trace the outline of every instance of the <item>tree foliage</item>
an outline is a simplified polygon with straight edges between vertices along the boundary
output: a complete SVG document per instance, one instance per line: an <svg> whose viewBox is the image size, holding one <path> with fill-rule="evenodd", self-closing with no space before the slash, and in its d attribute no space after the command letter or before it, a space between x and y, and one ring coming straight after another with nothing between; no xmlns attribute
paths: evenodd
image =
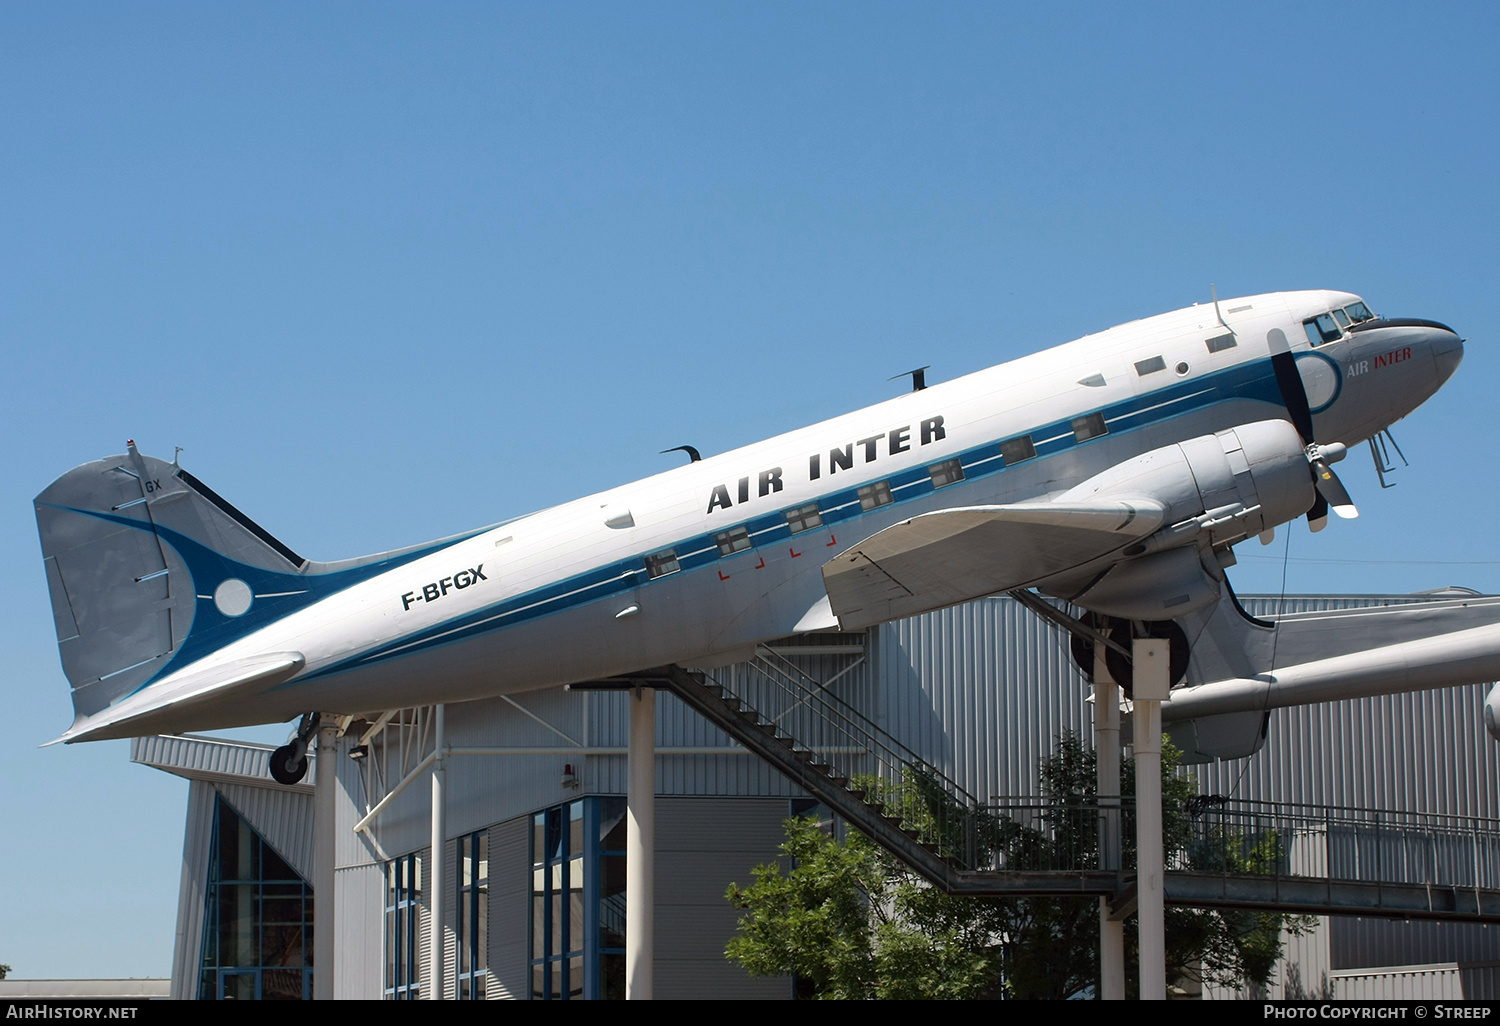
<svg viewBox="0 0 1500 1026"><path fill-rule="evenodd" d="M725 955L757 976L795 976L801 994L823 998L1074 998L1092 995L1098 981L1098 900L1061 897L982 898L950 896L935 888L856 830L841 842L824 832L815 818L788 819L782 852L789 868L775 863L757 866L751 887L730 886L727 899L742 912L739 932L728 944ZM1098 857L1097 817L1076 813L1095 794L1095 755L1069 732L1041 767L1042 788L1053 809L1036 827L993 816L977 828L982 854L1012 868L1082 866ZM1303 930L1307 921L1271 913L1171 908L1166 909L1168 978L1230 985L1265 984L1281 951L1280 932ZM1279 842L1267 837L1249 850L1231 843L1204 844L1192 833L1184 808L1197 791L1194 780L1172 774L1176 753L1164 751L1163 799L1167 849L1198 863L1217 861L1216 868L1248 872L1278 856ZM899 783L867 781L859 785L888 807L942 801L919 779ZM1136 987L1135 928L1127 922L1127 988ZM924 814L928 824L953 822L953 810L934 806ZM1133 765L1122 766L1122 791L1134 794Z"/></svg>

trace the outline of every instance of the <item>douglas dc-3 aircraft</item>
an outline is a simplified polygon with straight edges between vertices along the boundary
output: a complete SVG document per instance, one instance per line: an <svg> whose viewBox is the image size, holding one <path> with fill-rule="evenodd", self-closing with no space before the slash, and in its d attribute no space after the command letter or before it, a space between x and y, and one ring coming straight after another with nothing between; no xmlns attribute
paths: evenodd
<svg viewBox="0 0 1500 1026"><path fill-rule="evenodd" d="M1462 360L1462 339L1437 321L1377 318L1357 295L1307 290L1216 301L1137 321L929 388L763 441L505 523L404 550L335 562L304 560L179 465L142 455L137 448L70 470L35 500L63 667L72 685L76 718L64 742L280 721L313 711L353 714L564 685L673 663L707 668L746 658L757 643L811 630L854 629L1000 592L1032 588L1086 610L1098 626L1142 630L1219 615L1232 545L1306 514L1314 527L1356 510L1329 464L1415 409L1445 382ZM1203 707L1214 715L1245 708L1231 702Z"/></svg>

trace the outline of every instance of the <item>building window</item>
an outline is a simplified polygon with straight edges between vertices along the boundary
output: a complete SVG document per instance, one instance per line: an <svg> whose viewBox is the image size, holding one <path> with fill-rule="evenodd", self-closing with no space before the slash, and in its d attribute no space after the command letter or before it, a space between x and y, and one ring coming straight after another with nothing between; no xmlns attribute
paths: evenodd
<svg viewBox="0 0 1500 1026"><path fill-rule="evenodd" d="M1031 436L1029 434L1000 443L1004 463L1008 466L1034 458L1037 453Z"/></svg>
<svg viewBox="0 0 1500 1026"><path fill-rule="evenodd" d="M312 952L313 897L312 888L221 798L216 798L207 886L199 999L273 1000L308 999L312 993Z"/></svg>
<svg viewBox="0 0 1500 1026"><path fill-rule="evenodd" d="M749 549L752 545L747 527L741 526L719 533L714 537L721 556L728 556L734 553Z"/></svg>
<svg viewBox="0 0 1500 1026"><path fill-rule="evenodd" d="M892 503L894 498L888 481L881 481L858 489L858 496L862 510L871 510Z"/></svg>
<svg viewBox="0 0 1500 1026"><path fill-rule="evenodd" d="M488 831L481 831L458 838L457 876L458 892L456 931L457 937L457 961L456 994L459 999L484 999L487 963L488 865Z"/></svg>
<svg viewBox="0 0 1500 1026"><path fill-rule="evenodd" d="M645 557L645 563L649 578L654 579L677 572L681 568L673 548L662 552Z"/></svg>
<svg viewBox="0 0 1500 1026"><path fill-rule="evenodd" d="M533 999L624 998L626 804L622 797L585 798L533 815L531 952L532 994Z"/></svg>
<svg viewBox="0 0 1500 1026"><path fill-rule="evenodd" d="M964 480L964 473L959 458L954 458L929 467L929 473L935 488L939 488Z"/></svg>
<svg viewBox="0 0 1500 1026"><path fill-rule="evenodd" d="M1107 434L1108 430L1102 413L1095 413L1084 417L1076 418L1071 422L1076 441L1081 442Z"/></svg>
<svg viewBox="0 0 1500 1026"><path fill-rule="evenodd" d="M533 815L532 866L532 999L563 999L583 997L584 974L584 844L583 801L577 801Z"/></svg>
<svg viewBox="0 0 1500 1026"><path fill-rule="evenodd" d="M821 526L822 522L819 509L816 503L812 503L785 512L785 517L793 534L804 532Z"/></svg>
<svg viewBox="0 0 1500 1026"><path fill-rule="evenodd" d="M420 963L421 909L423 890L423 857L416 852L396 859L386 865L385 932L385 949L386 961L384 994L387 999L413 1000L421 997Z"/></svg>

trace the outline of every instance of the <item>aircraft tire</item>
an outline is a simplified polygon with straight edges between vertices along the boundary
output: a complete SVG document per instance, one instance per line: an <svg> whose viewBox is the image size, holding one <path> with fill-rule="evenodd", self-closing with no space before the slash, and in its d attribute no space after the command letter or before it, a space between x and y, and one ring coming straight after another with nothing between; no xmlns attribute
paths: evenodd
<svg viewBox="0 0 1500 1026"><path fill-rule="evenodd" d="M274 750L269 761L269 768L272 776L278 783L289 786L299 783L306 774L308 766L305 745L295 741Z"/></svg>
<svg viewBox="0 0 1500 1026"><path fill-rule="evenodd" d="M1190 656L1190 643L1184 630L1174 620L1146 622L1144 637L1157 638L1169 640L1169 671L1171 682L1174 686L1185 678ZM1131 660L1113 649L1106 649L1106 663L1111 675L1121 687L1126 697L1132 697L1133 669ZM1117 622L1110 634L1112 639L1128 649L1132 646L1133 634L1129 623Z"/></svg>
<svg viewBox="0 0 1500 1026"><path fill-rule="evenodd" d="M1069 649L1072 659L1085 681L1092 683L1094 678L1094 663L1093 642L1076 635L1070 635ZM1110 631L1115 621L1110 617L1090 611L1085 611L1079 619L1086 625L1106 632Z"/></svg>

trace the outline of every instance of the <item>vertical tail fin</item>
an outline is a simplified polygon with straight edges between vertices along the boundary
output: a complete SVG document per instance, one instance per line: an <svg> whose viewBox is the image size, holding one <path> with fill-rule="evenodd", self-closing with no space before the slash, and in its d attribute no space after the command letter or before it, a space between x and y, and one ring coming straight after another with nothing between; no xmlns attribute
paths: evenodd
<svg viewBox="0 0 1500 1026"><path fill-rule="evenodd" d="M221 630L224 624L249 612L257 591L276 591L277 581L297 580L308 563L178 466L139 453L131 441L126 453L80 466L57 479L35 499L35 507L63 669L71 684L76 717L88 717L152 680L184 649L202 600L213 599L219 645L242 632Z"/></svg>

